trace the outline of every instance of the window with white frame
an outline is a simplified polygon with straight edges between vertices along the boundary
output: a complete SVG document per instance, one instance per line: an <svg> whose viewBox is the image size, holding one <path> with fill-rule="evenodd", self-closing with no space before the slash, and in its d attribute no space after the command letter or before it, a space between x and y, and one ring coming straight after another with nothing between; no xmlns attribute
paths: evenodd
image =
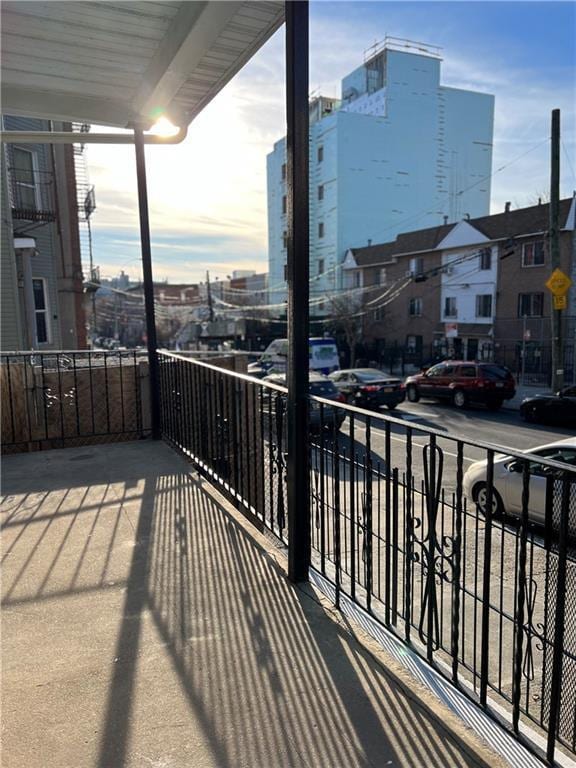
<svg viewBox="0 0 576 768"><path fill-rule="evenodd" d="M544 300L544 292L536 292L534 293L520 293L518 296L518 317L543 317Z"/></svg>
<svg viewBox="0 0 576 768"><path fill-rule="evenodd" d="M48 308L46 290L46 281L42 278L33 278L32 282L36 332L36 338L38 343L45 343L49 342L49 327Z"/></svg>
<svg viewBox="0 0 576 768"><path fill-rule="evenodd" d="M410 271L412 275L419 275L423 274L424 270L424 261L423 257L415 257L410 259Z"/></svg>
<svg viewBox="0 0 576 768"><path fill-rule="evenodd" d="M492 266L492 252L491 248L485 248L480 251L480 270L490 270Z"/></svg>
<svg viewBox="0 0 576 768"><path fill-rule="evenodd" d="M409 315L412 317L422 316L422 298L409 298Z"/></svg>
<svg viewBox="0 0 576 768"><path fill-rule="evenodd" d="M522 267L533 267L545 265L545 244L543 240L523 244L522 255Z"/></svg>
<svg viewBox="0 0 576 768"><path fill-rule="evenodd" d="M451 317L449 318L457 317L457 297L445 297L444 310L444 317Z"/></svg>
<svg viewBox="0 0 576 768"><path fill-rule="evenodd" d="M12 171L16 194L15 207L29 210L36 210L38 206L38 192L36 184L35 167L35 155L33 151L17 147L13 147L13 161L14 165Z"/></svg>
<svg viewBox="0 0 576 768"><path fill-rule="evenodd" d="M476 317L481 318L488 318L492 316L492 294L485 294L483 295L476 295Z"/></svg>

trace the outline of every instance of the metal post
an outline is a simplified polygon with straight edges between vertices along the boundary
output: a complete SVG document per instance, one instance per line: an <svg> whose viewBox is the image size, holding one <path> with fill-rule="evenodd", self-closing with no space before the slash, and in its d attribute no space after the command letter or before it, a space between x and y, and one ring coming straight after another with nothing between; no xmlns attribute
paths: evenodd
<svg viewBox="0 0 576 768"><path fill-rule="evenodd" d="M549 240L551 267L552 271L560 266L559 235L559 203L560 181L560 109L553 109L551 120L551 167ZM562 310L553 308L551 313L552 321L552 388L555 393L563 387L564 379L564 370L562 328Z"/></svg>
<svg viewBox="0 0 576 768"><path fill-rule="evenodd" d="M139 209L144 295L145 305L147 344L149 367L150 395L151 429L153 439L160 439L161 434L160 425L159 374L157 354L157 343L154 304L154 298L149 221L144 144L142 128L135 128L134 133Z"/></svg>
<svg viewBox="0 0 576 768"><path fill-rule="evenodd" d="M206 271L206 277L207 297L207 301L209 312L209 321L214 323L214 314L212 298L210 280L209 271Z"/></svg>
<svg viewBox="0 0 576 768"><path fill-rule="evenodd" d="M287 222L288 342L288 411L287 415L288 439L287 492L289 541L289 579L294 582L307 580L310 561L310 505L308 457L309 309L309 128L308 101L309 80L308 65L308 0L286 0L286 83L287 105Z"/></svg>
<svg viewBox="0 0 576 768"><path fill-rule="evenodd" d="M525 384L525 370L526 348L526 340L527 320L527 316L525 313L523 316L523 332L522 348L521 352L522 356L521 365L521 383L523 387Z"/></svg>

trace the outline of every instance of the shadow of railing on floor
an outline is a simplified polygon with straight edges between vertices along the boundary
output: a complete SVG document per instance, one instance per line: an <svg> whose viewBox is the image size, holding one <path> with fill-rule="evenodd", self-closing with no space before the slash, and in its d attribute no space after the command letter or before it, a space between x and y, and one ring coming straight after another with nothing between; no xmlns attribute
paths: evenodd
<svg viewBox="0 0 576 768"><path fill-rule="evenodd" d="M317 765L383 765L387 760L413 768L444 768L448 754L451 767L470 764L446 731L409 700L336 621L327 622L322 608L307 595L289 584L279 563L201 481L182 470L121 484L119 467L105 481L82 488L80 472L76 479L77 489L54 489L51 493L32 496L8 509L8 527L22 526L11 541L11 555L24 558L5 596L7 605L51 600L109 589L123 589L123 604L102 723L93 723L100 733L98 768L126 765L137 704L136 687L142 657L144 617L148 610L194 720L200 724L215 764L222 768L240 765L302 765L303 757ZM127 525L124 515L135 528L131 561L127 567L120 527Z"/></svg>

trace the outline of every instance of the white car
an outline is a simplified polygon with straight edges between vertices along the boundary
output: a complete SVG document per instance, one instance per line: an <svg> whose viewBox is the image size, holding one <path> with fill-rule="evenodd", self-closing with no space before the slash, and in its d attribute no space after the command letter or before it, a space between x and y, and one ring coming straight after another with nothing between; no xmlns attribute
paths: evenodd
<svg viewBox="0 0 576 768"><path fill-rule="evenodd" d="M497 453L494 459L492 510L494 514L507 513L516 516L522 515L523 462L513 457ZM528 512L531 521L541 524L545 523L545 507L547 476L553 471L535 461L530 461L530 474ZM480 512L485 512L487 505L487 459L471 464L463 477L463 487L465 495L477 504ZM565 463L572 466L576 478L576 438L569 438L560 441L533 448L528 453Z"/></svg>

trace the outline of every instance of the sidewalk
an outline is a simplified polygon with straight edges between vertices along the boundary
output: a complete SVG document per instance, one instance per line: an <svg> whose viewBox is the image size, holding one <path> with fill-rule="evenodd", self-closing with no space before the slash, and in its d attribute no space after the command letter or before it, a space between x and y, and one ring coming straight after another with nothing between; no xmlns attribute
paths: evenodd
<svg viewBox="0 0 576 768"><path fill-rule="evenodd" d="M111 768L157 766L176 768L352 768L361 767L452 768L502 766L501 760L472 736L449 710L397 677L361 645L320 598L287 582L283 554L259 534L210 487L190 472L190 467L163 443L145 441L6 457L4 461L3 552L3 765L7 768Z"/></svg>

